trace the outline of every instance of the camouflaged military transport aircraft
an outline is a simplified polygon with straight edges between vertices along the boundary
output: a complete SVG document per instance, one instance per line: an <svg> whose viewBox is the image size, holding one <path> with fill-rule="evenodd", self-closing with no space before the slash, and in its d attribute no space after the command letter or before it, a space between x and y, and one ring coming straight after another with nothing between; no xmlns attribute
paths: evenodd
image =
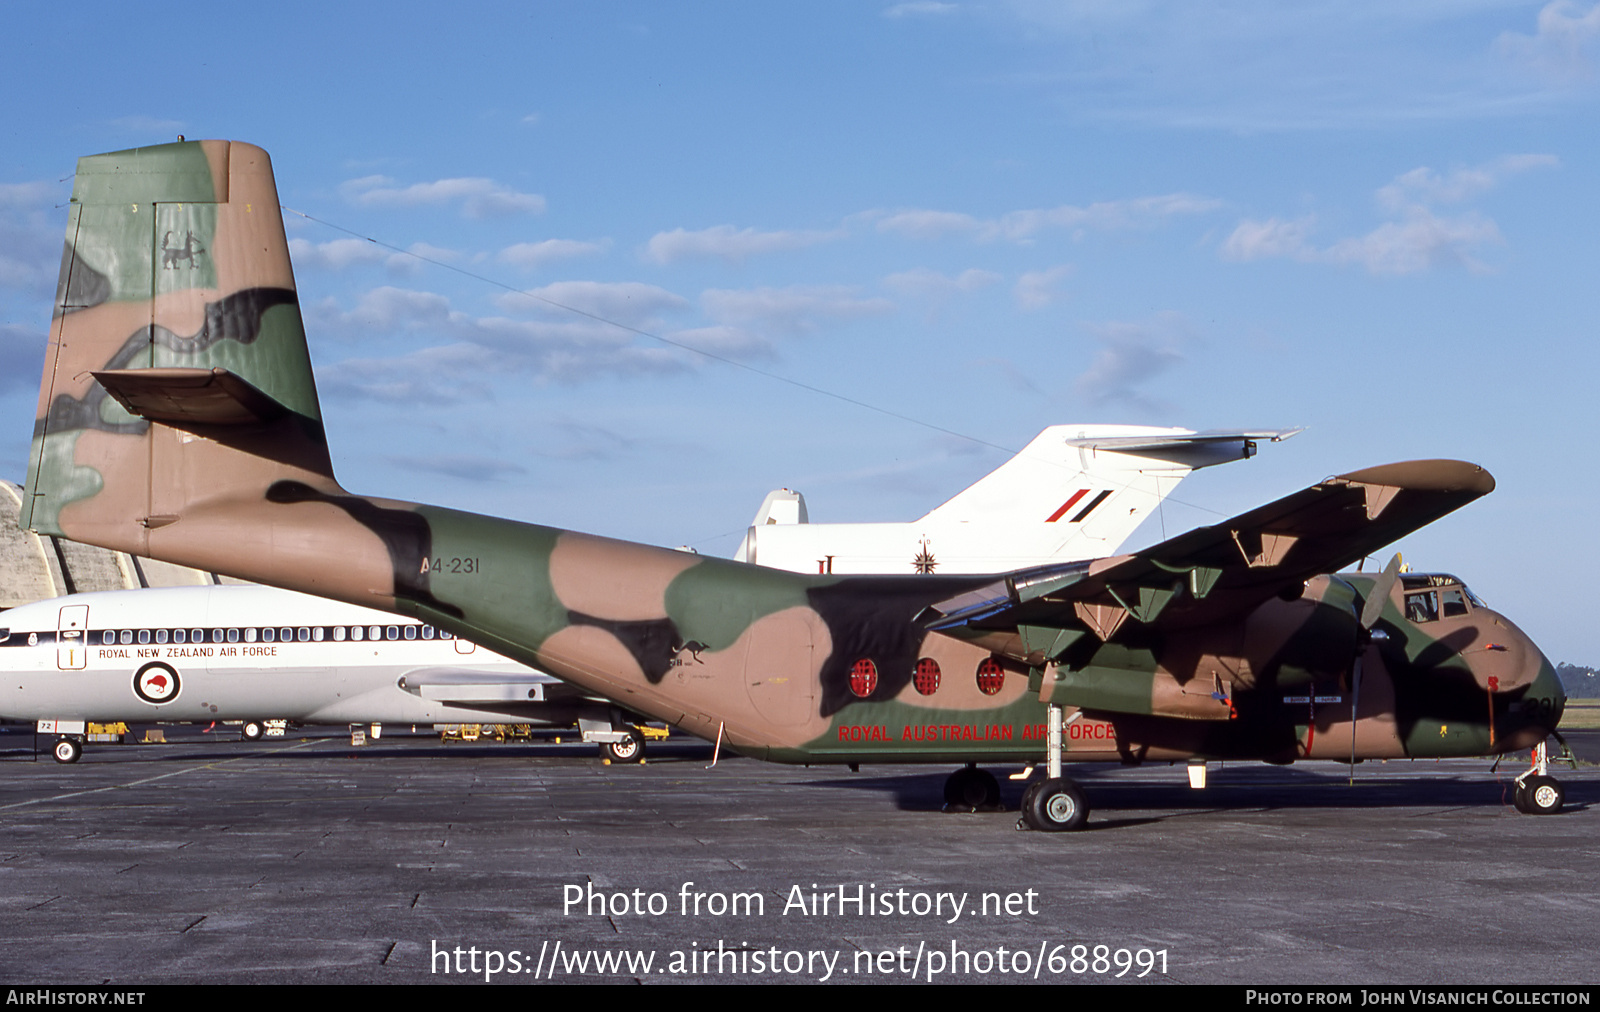
<svg viewBox="0 0 1600 1012"><path fill-rule="evenodd" d="M404 614L566 679L626 707L754 757L792 763L948 762L967 765L946 784L953 803L979 805L998 799L995 781L975 763L1048 763L1048 775L1024 792L1023 823L1038 829L1080 828L1089 811L1081 790L1060 772L1064 760L1349 759L1484 755L1540 746L1555 727L1566 701L1552 667L1528 637L1447 575L1329 575L1493 489L1493 478L1474 464L1439 460L1392 464L1325 479L1275 502L1129 555L991 575L811 576L433 507L352 495L333 478L270 163L259 147L208 140L91 156L79 161L31 458L22 525L81 541ZM1518 808L1551 812L1562 804L1560 784L1540 772L1519 777Z"/></svg>

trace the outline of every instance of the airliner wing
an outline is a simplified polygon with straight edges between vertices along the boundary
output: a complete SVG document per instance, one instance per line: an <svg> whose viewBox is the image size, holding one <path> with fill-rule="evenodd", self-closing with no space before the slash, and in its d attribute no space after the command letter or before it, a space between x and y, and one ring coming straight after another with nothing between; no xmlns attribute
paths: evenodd
<svg viewBox="0 0 1600 1012"><path fill-rule="evenodd" d="M402 679L401 687L426 699L452 703L530 702L544 702L551 687L564 685L558 678L539 672L487 672L476 670L434 667L408 672Z"/></svg>

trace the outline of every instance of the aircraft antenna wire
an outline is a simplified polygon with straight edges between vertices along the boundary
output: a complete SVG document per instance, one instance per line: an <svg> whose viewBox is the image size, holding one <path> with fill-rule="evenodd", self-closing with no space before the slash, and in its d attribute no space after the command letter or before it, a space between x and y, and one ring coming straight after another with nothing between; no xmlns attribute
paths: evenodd
<svg viewBox="0 0 1600 1012"><path fill-rule="evenodd" d="M820 387L688 344L567 304L456 265L384 241L281 204L282 211L394 252L506 291L532 299L558 309L778 382L937 432L1016 456L1021 451ZM1169 496L1179 504L1219 516L1228 515L1220 511ZM1123 488L1132 487L1131 483L1124 483Z"/></svg>

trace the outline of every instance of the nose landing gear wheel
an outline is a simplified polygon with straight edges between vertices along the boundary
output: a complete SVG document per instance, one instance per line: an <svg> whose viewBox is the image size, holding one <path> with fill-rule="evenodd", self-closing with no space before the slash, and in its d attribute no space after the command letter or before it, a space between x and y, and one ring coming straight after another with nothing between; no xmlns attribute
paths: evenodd
<svg viewBox="0 0 1600 1012"><path fill-rule="evenodd" d="M252 742L260 740L264 734L264 727L262 723L258 721L246 721L241 728L241 735L243 740Z"/></svg>
<svg viewBox="0 0 1600 1012"><path fill-rule="evenodd" d="M69 764L77 762L83 751L81 744L74 739L68 738L60 738L55 743L52 749L52 755L56 762L64 764Z"/></svg>
<svg viewBox="0 0 1600 1012"><path fill-rule="evenodd" d="M627 738L619 742L606 742L601 744L602 756L616 763L625 763L642 762L645 749L645 743L642 735L636 729L629 729Z"/></svg>
<svg viewBox="0 0 1600 1012"><path fill-rule="evenodd" d="M1086 824L1089 812L1088 804L1081 790L1075 782L1067 777L1040 781L1030 785L1023 795L1022 816L1017 827L1051 832L1080 830Z"/></svg>

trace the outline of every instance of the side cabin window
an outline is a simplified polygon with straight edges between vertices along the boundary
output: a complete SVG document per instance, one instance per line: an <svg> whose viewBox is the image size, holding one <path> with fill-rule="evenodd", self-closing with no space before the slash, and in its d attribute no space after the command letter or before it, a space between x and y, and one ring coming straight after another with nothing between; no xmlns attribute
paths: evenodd
<svg viewBox="0 0 1600 1012"><path fill-rule="evenodd" d="M1434 591L1427 591L1406 594L1406 611L1407 619L1414 623L1432 622L1438 619L1439 615L1437 596Z"/></svg>
<svg viewBox="0 0 1600 1012"><path fill-rule="evenodd" d="M1459 579L1451 574L1405 574L1401 579L1405 594L1407 619L1413 622L1426 622L1467 616L1473 607L1484 607Z"/></svg>

